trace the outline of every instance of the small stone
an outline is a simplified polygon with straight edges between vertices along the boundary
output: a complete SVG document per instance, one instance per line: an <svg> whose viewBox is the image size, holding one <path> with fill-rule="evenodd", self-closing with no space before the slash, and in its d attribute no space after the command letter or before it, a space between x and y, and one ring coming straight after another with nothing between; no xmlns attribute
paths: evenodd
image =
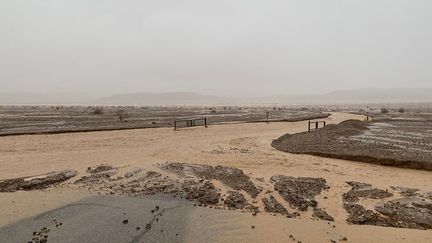
<svg viewBox="0 0 432 243"><path fill-rule="evenodd" d="M255 229L255 226L251 226L252 229Z"/></svg>
<svg viewBox="0 0 432 243"><path fill-rule="evenodd" d="M151 229L151 224L146 224L146 229Z"/></svg>
<svg viewBox="0 0 432 243"><path fill-rule="evenodd" d="M136 230L140 230L141 228L140 227L136 227Z"/></svg>
<svg viewBox="0 0 432 243"><path fill-rule="evenodd" d="M128 224L128 220L127 219L123 220L122 224L123 223L124 224Z"/></svg>
<svg viewBox="0 0 432 243"><path fill-rule="evenodd" d="M347 237L344 237L340 240L343 241L347 241L348 240Z"/></svg>

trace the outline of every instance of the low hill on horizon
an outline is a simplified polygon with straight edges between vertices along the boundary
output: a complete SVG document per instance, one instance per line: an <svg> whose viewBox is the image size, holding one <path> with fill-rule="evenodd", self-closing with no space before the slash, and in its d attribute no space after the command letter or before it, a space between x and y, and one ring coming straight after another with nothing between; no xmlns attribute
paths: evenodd
<svg viewBox="0 0 432 243"><path fill-rule="evenodd" d="M177 92L155 93L143 92L129 93L107 96L100 96L98 98L89 94L55 93L48 94L28 93L0 93L0 104L7 105L17 104L54 105L58 104L89 105L242 105L268 105L315 104L368 103L413 103L432 102L432 88L409 88L405 89L397 88L383 89L363 89L339 90L322 94L305 94L279 95L263 97L249 97L245 98L235 97L224 97L188 92Z"/></svg>

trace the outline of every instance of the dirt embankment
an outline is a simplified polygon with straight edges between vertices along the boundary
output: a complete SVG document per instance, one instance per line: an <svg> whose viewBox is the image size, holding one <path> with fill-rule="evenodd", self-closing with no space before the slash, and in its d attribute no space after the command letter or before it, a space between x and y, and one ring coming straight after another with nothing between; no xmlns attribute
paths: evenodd
<svg viewBox="0 0 432 243"><path fill-rule="evenodd" d="M307 154L372 163L408 168L427 170L432 170L432 122L418 121L392 121L375 123L355 120L348 120L336 125L329 125L321 129L311 132L307 132L295 134L287 134L274 141L271 145L275 148L282 151L299 154Z"/></svg>

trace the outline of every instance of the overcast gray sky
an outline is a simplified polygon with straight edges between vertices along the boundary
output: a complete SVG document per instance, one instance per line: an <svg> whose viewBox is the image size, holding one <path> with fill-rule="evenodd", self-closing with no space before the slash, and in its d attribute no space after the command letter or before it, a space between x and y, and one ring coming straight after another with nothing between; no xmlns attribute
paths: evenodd
<svg viewBox="0 0 432 243"><path fill-rule="evenodd" d="M0 92L95 92L99 93L189 91L218 95L262 95L304 93L318 93L339 89L347 89L363 87L432 87L432 1L426 0L243 0L153 0L0 0Z"/></svg>

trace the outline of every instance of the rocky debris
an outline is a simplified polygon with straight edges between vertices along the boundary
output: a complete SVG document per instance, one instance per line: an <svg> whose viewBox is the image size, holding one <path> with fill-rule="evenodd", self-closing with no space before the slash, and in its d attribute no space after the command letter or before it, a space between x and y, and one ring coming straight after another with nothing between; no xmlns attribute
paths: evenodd
<svg viewBox="0 0 432 243"><path fill-rule="evenodd" d="M77 171L73 170L65 170L61 171L57 171L46 174L41 176L33 177L24 177L11 179L1 180L0 183L0 192L14 192L18 190L36 190L45 189L65 181L77 175Z"/></svg>
<svg viewBox="0 0 432 243"><path fill-rule="evenodd" d="M298 177L298 178L287 176L279 175L271 177L271 182L275 184L274 189L279 192L282 197L286 201L293 207L295 207L302 211L306 211L309 206L316 207L318 203L315 199L315 196L320 194L324 190L329 188L326 184L326 180L322 178Z"/></svg>
<svg viewBox="0 0 432 243"><path fill-rule="evenodd" d="M214 186L211 182L207 181L208 182L203 183L188 185L184 185L183 189L186 194L186 199L191 200L195 200L199 202L204 205L214 205L218 203L220 199L220 194L219 192Z"/></svg>
<svg viewBox="0 0 432 243"><path fill-rule="evenodd" d="M169 178L164 177L159 173L152 171L147 171L144 175L137 178L133 180L127 181L108 181L109 185L110 186L106 186L110 192L110 194L116 194L134 196L144 195L165 194L177 195L183 191L182 187L184 183L189 185L196 184L196 182L192 181L181 182L177 180Z"/></svg>
<svg viewBox="0 0 432 243"><path fill-rule="evenodd" d="M47 227L43 227L38 231L33 232L32 240L28 242L31 243L46 243L48 240L48 234L51 230L48 228Z"/></svg>
<svg viewBox="0 0 432 243"><path fill-rule="evenodd" d="M50 228L46 226L47 227L43 227L38 231L36 231L32 233L32 240L30 241L27 242L29 243L47 243L48 241L48 233L52 231L51 230ZM55 225L55 227L59 227L63 225L61 222L57 222L59 221L55 218L53 218L53 222Z"/></svg>
<svg viewBox="0 0 432 243"><path fill-rule="evenodd" d="M405 187L395 186L391 186L391 190L392 189L399 192L402 196L407 197L416 196L420 195L418 193L419 189Z"/></svg>
<svg viewBox="0 0 432 243"><path fill-rule="evenodd" d="M358 182L352 181L347 181L346 183L354 190L369 189L373 188L372 187L372 185L367 183Z"/></svg>
<svg viewBox="0 0 432 243"><path fill-rule="evenodd" d="M344 202L357 202L362 198L377 199L381 199L393 196L394 195L386 190L385 190L374 188L373 188L371 184L349 181L351 182L347 182L352 188L351 190L346 193L345 192L342 196Z"/></svg>
<svg viewBox="0 0 432 243"><path fill-rule="evenodd" d="M224 205L229 209L242 209L248 204L247 201L244 196L240 192L234 191L227 191L228 195L227 197L224 201Z"/></svg>
<svg viewBox="0 0 432 243"><path fill-rule="evenodd" d="M147 171L143 177L144 178L148 179L153 178L159 178L163 175L159 173L154 171Z"/></svg>
<svg viewBox="0 0 432 243"><path fill-rule="evenodd" d="M134 176L138 174L144 170L140 168L136 168L131 170L130 170L126 172L125 172L124 176L125 178L129 178Z"/></svg>
<svg viewBox="0 0 432 243"><path fill-rule="evenodd" d="M324 210L320 208L314 208L313 212L313 216L323 220L330 221L334 221L334 218L331 216Z"/></svg>
<svg viewBox="0 0 432 243"><path fill-rule="evenodd" d="M354 224L363 225L371 225L389 227L403 228L426 229L430 229L432 225L432 219L430 214L422 214L424 211L416 209L411 209L407 207L402 207L399 205L391 203L387 203L381 206L375 208L386 216L384 216L372 210L367 210L362 206L358 204L350 203L345 203L344 207L348 213L348 217L347 222Z"/></svg>
<svg viewBox="0 0 432 243"><path fill-rule="evenodd" d="M402 187L392 187L392 189L399 191L403 198L392 200L388 202L378 204L375 207L376 212L372 210L367 210L362 206L358 204L354 204L361 198L381 199L391 197L392 194L384 190L374 188L369 184L357 182L347 182L352 188L349 192L343 194L344 207L348 213L348 217L347 221L354 224L361 224L403 228L428 229L432 229L432 203L421 197L418 193L417 189Z"/></svg>
<svg viewBox="0 0 432 243"><path fill-rule="evenodd" d="M82 184L95 185L105 180L109 180L112 176L116 174L116 172L114 171L105 171L107 172L103 172L93 173L89 175L83 176L74 183L77 184Z"/></svg>
<svg viewBox="0 0 432 243"><path fill-rule="evenodd" d="M377 213L371 210L367 210L362 206L358 204L350 203L346 203L345 202L344 207L348 214L347 222L354 224L361 225L368 225L385 226L390 227L393 225L393 221L390 219L385 218L381 216Z"/></svg>
<svg viewBox="0 0 432 243"><path fill-rule="evenodd" d="M406 198L393 200L391 201L375 207L375 210L385 215L390 218L395 220L398 224L393 227L398 227L424 229L432 229L432 203L421 200L421 198L417 197L408 197Z"/></svg>
<svg viewBox="0 0 432 243"><path fill-rule="evenodd" d="M257 188L251 180L249 176L245 175L242 170L235 168L230 167L218 166L214 167L209 165L204 165L172 162L168 162L160 166L160 168L166 171L172 172L184 175L187 174L191 174L197 177L204 178L210 180L218 180L235 190L243 190L247 192L251 197L255 198L261 191L261 189Z"/></svg>
<svg viewBox="0 0 432 243"><path fill-rule="evenodd" d="M266 213L267 212L282 214L286 215L288 214L288 210L281 204L278 202L274 196L270 195L270 197L261 199L264 205Z"/></svg>
<svg viewBox="0 0 432 243"><path fill-rule="evenodd" d="M109 171L114 169L116 168L108 164L101 164L94 167L95 168L89 167L88 167L86 171L91 174L94 174L102 172Z"/></svg>

